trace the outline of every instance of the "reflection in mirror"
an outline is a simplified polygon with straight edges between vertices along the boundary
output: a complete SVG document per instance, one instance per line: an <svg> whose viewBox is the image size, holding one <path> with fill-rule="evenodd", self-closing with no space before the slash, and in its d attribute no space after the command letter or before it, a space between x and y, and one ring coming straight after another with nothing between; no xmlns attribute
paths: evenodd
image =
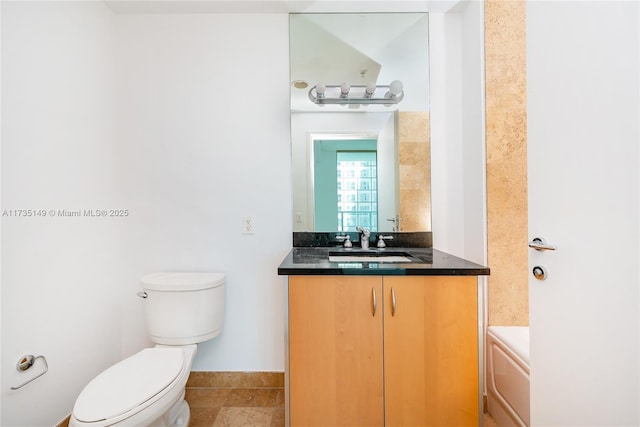
<svg viewBox="0 0 640 427"><path fill-rule="evenodd" d="M425 13L375 13L371 14L294 14L290 16L291 106L291 132L292 138L294 231L351 232L360 224L375 232L431 231L428 66L428 19ZM379 104L317 105L308 96L317 84L358 87L390 85L395 80L401 81L404 93L398 104Z"/></svg>
<svg viewBox="0 0 640 427"><path fill-rule="evenodd" d="M344 232L355 232L358 225L368 228L372 231L378 231L378 204L385 205L393 204L394 200L379 199L378 186L378 147L377 135L322 135L318 134L310 136L313 142L314 222L316 230L324 230L337 231Z"/></svg>

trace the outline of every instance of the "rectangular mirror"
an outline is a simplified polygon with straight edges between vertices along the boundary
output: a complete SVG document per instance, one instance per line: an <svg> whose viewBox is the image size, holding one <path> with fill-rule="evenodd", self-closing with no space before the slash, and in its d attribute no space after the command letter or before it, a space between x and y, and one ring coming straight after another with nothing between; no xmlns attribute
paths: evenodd
<svg viewBox="0 0 640 427"><path fill-rule="evenodd" d="M426 13L340 13L336 14L291 14L290 20L291 135L292 139L294 232L353 232L358 224L376 232L404 232L431 231L430 186L428 17Z"/></svg>

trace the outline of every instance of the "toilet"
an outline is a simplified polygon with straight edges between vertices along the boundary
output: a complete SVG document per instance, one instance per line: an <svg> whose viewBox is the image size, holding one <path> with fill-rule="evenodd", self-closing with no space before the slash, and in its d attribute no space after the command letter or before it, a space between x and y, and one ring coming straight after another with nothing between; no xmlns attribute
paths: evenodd
<svg viewBox="0 0 640 427"><path fill-rule="evenodd" d="M184 399L185 387L198 344L218 336L222 330L224 315L224 273L169 272L149 274L140 279L143 292L137 293L143 299L147 332L156 346L147 348L108 368L96 377L82 390L75 403L68 426L75 427L104 427L108 426L129 427L188 427L190 418L189 406Z"/></svg>

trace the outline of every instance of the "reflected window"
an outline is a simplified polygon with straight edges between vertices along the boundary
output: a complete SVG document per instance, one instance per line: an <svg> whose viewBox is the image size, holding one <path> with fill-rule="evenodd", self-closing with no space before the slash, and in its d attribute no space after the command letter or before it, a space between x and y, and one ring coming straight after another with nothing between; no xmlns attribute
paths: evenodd
<svg viewBox="0 0 640 427"><path fill-rule="evenodd" d="M340 151L336 152L337 169L338 232L355 232L358 225L368 228L373 232L377 231L377 153L374 149L370 151Z"/></svg>

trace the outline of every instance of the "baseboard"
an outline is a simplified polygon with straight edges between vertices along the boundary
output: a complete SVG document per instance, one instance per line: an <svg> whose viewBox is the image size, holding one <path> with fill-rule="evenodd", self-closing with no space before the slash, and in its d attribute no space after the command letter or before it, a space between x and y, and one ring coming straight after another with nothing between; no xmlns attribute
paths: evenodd
<svg viewBox="0 0 640 427"><path fill-rule="evenodd" d="M230 372L208 371L203 371L199 372L191 372L186 385L187 388L205 387L218 388L284 388L284 372Z"/></svg>
<svg viewBox="0 0 640 427"><path fill-rule="evenodd" d="M68 415L68 416L57 424L56 425L55 427L68 427L70 419L70 415Z"/></svg>

